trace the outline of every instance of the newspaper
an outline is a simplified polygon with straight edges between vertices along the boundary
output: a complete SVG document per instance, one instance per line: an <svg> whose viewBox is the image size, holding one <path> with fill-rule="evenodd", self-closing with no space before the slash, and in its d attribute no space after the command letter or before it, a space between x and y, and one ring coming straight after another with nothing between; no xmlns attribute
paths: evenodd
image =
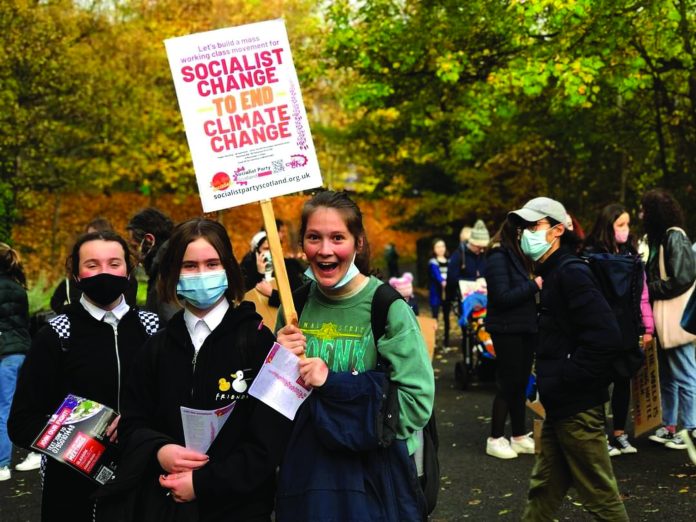
<svg viewBox="0 0 696 522"><path fill-rule="evenodd" d="M100 403L74 395L69 394L55 413L51 416L46 425L32 444L32 448L67 465L100 484L107 482L113 475L116 468L114 448L106 435L106 430L118 415L114 410Z"/></svg>

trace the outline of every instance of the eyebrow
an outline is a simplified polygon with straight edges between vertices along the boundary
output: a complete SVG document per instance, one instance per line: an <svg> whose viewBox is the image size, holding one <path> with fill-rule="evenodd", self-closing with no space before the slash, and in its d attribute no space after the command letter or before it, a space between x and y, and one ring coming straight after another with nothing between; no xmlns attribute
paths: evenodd
<svg viewBox="0 0 696 522"><path fill-rule="evenodd" d="M99 262L102 260L98 258L89 258L87 259L82 261L82 263L95 262ZM115 261L124 261L125 263L125 259L120 257L114 257L106 260L109 263Z"/></svg>

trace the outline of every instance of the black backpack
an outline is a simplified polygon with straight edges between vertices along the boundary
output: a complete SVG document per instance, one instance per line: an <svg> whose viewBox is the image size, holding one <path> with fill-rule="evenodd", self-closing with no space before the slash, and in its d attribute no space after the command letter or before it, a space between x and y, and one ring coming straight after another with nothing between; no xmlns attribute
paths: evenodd
<svg viewBox="0 0 696 522"><path fill-rule="evenodd" d="M439 441L434 407L431 416L422 431L423 437L423 474L420 478L420 483L425 497L428 514L432 513L436 505L440 484L439 461L438 455ZM371 303L371 326L375 342L384 335L389 307L395 301L403 298L394 288L386 284L381 284L376 290ZM396 386L392 384L385 400L383 434L379 437L384 441L380 445L387 446L395 436L398 423L398 417L399 407ZM310 282L293 291L293 299L298 319L307 300L312 283ZM384 371L388 371L388 363L378 352L378 368Z"/></svg>
<svg viewBox="0 0 696 522"><path fill-rule="evenodd" d="M645 357L638 340L643 331L642 316L640 308L640 304L643 287L643 279L644 269L642 261L639 256L603 253L584 254L579 260L575 258L563 262L559 268L571 262L584 262L589 265L601 291L615 315L622 335L622 343L620 355L613 361L613 368L618 377L631 378L643 364Z"/></svg>

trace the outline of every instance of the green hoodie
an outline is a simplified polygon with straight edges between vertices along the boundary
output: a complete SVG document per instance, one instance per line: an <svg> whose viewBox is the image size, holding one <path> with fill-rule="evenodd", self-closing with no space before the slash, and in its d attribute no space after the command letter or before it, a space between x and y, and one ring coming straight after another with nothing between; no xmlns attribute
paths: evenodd
<svg viewBox="0 0 696 522"><path fill-rule="evenodd" d="M356 294L342 299L330 298L319 291L316 285L312 286L298 324L307 339L306 357L322 357L330 370L336 372L361 372L376 368L377 353L371 327L371 302L377 287L383 282L371 276L367 285ZM400 412L400 424L398 437L407 441L409 453L413 454L418 445L414 432L423 428L431 415L434 397L434 380L433 371L417 319L405 301L397 300L389 308L385 333L377 342L380 354L392 365L390 379L398 385ZM278 315L276 331L284 325L282 308Z"/></svg>

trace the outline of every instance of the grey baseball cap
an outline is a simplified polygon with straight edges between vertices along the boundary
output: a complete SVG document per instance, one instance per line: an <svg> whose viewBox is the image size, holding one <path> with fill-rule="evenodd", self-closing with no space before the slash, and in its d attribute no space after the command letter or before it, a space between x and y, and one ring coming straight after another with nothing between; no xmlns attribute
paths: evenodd
<svg viewBox="0 0 696 522"><path fill-rule="evenodd" d="M510 212L510 214L514 214L528 222L535 222L545 217L549 217L562 224L565 224L567 219L567 213L563 205L558 201L545 197L537 197L527 202L521 209Z"/></svg>

